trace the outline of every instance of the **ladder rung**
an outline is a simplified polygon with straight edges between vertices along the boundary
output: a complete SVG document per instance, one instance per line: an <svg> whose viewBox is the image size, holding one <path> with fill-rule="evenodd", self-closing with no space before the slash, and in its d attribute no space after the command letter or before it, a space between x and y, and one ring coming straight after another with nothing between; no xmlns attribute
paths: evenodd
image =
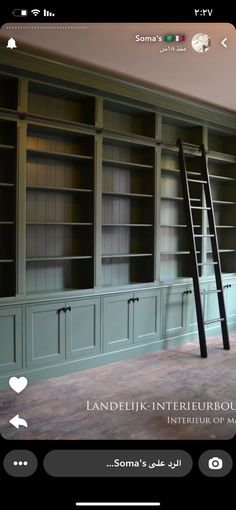
<svg viewBox="0 0 236 510"><path fill-rule="evenodd" d="M217 262L204 262L202 263L198 263L199 266L208 265L216 265L219 263Z"/></svg>
<svg viewBox="0 0 236 510"><path fill-rule="evenodd" d="M201 291L201 294L204 295L214 293L219 293L223 292L219 289L210 289L212 290Z"/></svg>
<svg viewBox="0 0 236 510"><path fill-rule="evenodd" d="M192 210L193 209L208 210L212 209L210 207L206 207L194 206L190 206Z"/></svg>
<svg viewBox="0 0 236 510"><path fill-rule="evenodd" d="M192 171L187 171L187 173L186 171L187 175L202 176L202 174L198 172Z"/></svg>
<svg viewBox="0 0 236 510"><path fill-rule="evenodd" d="M214 234L194 234L194 237L201 237L199 238L208 237L214 237Z"/></svg>
<svg viewBox="0 0 236 510"><path fill-rule="evenodd" d="M205 321L204 320L204 324L209 324L219 322L221 322L225 320L224 318L215 318L217 319L213 319Z"/></svg>
<svg viewBox="0 0 236 510"><path fill-rule="evenodd" d="M205 184L208 182L204 180L191 179L188 179L189 182L192 182Z"/></svg>

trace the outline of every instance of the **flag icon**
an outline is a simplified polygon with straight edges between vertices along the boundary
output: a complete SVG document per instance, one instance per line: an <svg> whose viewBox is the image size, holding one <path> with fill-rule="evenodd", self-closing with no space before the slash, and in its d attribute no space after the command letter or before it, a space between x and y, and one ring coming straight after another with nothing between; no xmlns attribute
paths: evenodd
<svg viewBox="0 0 236 510"><path fill-rule="evenodd" d="M177 34L175 37L175 41L177 42L181 42L185 41L185 36L182 34Z"/></svg>

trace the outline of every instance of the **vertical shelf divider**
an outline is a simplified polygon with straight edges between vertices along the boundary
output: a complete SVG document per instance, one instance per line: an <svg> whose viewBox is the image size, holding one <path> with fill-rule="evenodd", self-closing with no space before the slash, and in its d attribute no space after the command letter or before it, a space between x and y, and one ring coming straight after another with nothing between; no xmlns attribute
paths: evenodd
<svg viewBox="0 0 236 510"><path fill-rule="evenodd" d="M26 177L27 155L26 149L27 145L27 126L25 121L18 121L17 130L17 151L18 155L17 160L18 161L17 166L17 209L16 219L17 231L17 237L16 241L17 245L17 271L16 269L17 277L17 294L26 294Z"/></svg>
<svg viewBox="0 0 236 510"><path fill-rule="evenodd" d="M154 181L154 227L153 231L154 239L154 283L160 282L161 277L160 273L161 255L160 257L161 247L159 241L161 237L161 233L160 220L161 216L160 212L161 206L161 165L162 161L161 150L161 146L157 145L155 149L155 158ZM162 115L156 112L155 119L155 137L161 140Z"/></svg>
<svg viewBox="0 0 236 510"><path fill-rule="evenodd" d="M26 178L27 156L27 122L23 120L17 122L17 165L16 208L16 251L17 255L16 276L16 293L22 295L26 294ZM18 96L18 107L19 111L27 112L28 108L28 79L19 79Z"/></svg>
<svg viewBox="0 0 236 510"><path fill-rule="evenodd" d="M95 137L94 171L95 172L94 179L94 287L100 288L102 285L102 262L101 258L102 250L102 175L103 167L102 169L103 149L103 139L102 135L98 131ZM95 103L95 124L97 128L101 128L103 125L103 98L96 98Z"/></svg>

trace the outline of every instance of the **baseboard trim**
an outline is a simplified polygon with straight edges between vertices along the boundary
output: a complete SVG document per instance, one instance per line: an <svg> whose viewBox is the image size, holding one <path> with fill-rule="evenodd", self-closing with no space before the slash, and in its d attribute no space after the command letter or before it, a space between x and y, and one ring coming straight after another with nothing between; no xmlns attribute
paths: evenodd
<svg viewBox="0 0 236 510"><path fill-rule="evenodd" d="M148 343L129 346L125 349L113 352L99 354L92 357L80 359L81 360L68 360L60 364L41 367L25 370L17 370L10 374L0 376L0 390L9 388L9 377L13 376L25 376L28 378L29 384L54 377L58 377L108 364L113 362L120 361L144 355L150 353L177 347L181 345L198 339L198 333L194 331L180 336L158 340ZM220 326L211 327L207 332L207 336L214 336L220 332ZM230 331L236 329L236 323L232 323L228 326Z"/></svg>

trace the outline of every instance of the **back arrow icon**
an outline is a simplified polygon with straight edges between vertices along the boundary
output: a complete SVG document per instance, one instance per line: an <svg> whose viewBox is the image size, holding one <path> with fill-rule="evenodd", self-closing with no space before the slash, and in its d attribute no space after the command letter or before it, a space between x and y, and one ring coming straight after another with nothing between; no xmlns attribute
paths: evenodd
<svg viewBox="0 0 236 510"><path fill-rule="evenodd" d="M223 38L225 39L221 41L221 44L226 48L227 48L227 44L225 44L227 40L227 36L226 38Z"/></svg>
<svg viewBox="0 0 236 510"><path fill-rule="evenodd" d="M27 422L23 419L19 417L19 414L17 415L10 420L9 423L15 427L15 428L19 429L20 425L21 426L28 428L28 426Z"/></svg>

